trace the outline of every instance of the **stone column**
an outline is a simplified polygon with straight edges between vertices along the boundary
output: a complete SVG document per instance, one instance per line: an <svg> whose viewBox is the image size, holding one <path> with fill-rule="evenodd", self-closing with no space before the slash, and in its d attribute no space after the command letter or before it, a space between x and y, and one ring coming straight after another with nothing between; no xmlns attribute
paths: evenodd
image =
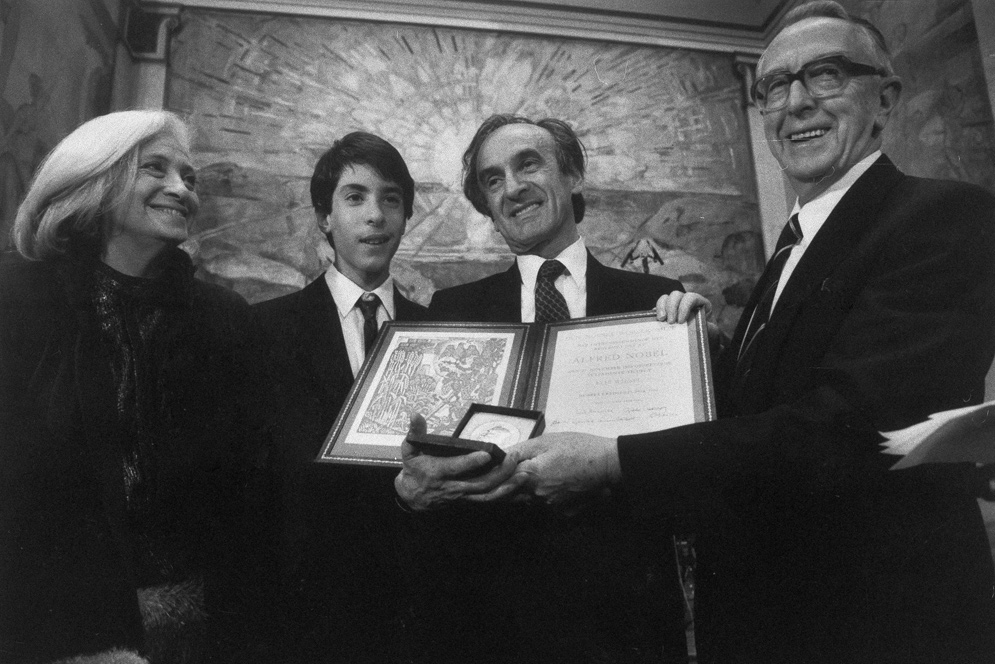
<svg viewBox="0 0 995 664"><path fill-rule="evenodd" d="M989 0L971 0L983 69L987 85L988 97L995 116L995 4Z"/></svg>
<svg viewBox="0 0 995 664"><path fill-rule="evenodd" d="M115 109L136 108L163 108L165 101L167 61L171 31L178 25L179 7L154 7L148 8L129 3L124 8L123 25L124 43L127 53L119 51L115 76L113 105Z"/></svg>
<svg viewBox="0 0 995 664"><path fill-rule="evenodd" d="M736 69L742 80L743 101L747 117L750 141L757 184L758 201L766 256L770 257L778 237L786 222L795 197L782 173L779 165L769 150L765 137L762 116L751 98L750 90L754 81L756 66L758 60L757 56L737 54L734 59Z"/></svg>

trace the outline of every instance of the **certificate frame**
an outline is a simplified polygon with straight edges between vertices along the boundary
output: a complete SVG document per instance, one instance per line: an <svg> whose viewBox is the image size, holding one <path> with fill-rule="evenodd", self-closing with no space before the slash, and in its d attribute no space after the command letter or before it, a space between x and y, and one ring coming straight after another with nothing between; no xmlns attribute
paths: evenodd
<svg viewBox="0 0 995 664"><path fill-rule="evenodd" d="M498 405L520 402L527 388L524 379L528 374L529 347L535 334L534 327L524 323L440 323L388 321L384 324L371 351L364 362L316 461L334 463L397 467L402 465L400 448L408 430L408 416L414 411L426 416L429 434L451 435L471 405L476 402Z"/></svg>
<svg viewBox="0 0 995 664"><path fill-rule="evenodd" d="M527 407L534 410L547 411L550 399L550 389L556 365L556 356L560 350L559 336L567 332L592 328L609 329L615 327L626 327L628 333L635 326L657 326L682 336L686 331L686 340L681 341L681 352L686 352L686 357L679 358L688 362L687 384L681 383L681 387L688 388L689 410L679 424L686 424L717 419L706 321L703 309L698 309L685 325L669 324L657 321L654 311L599 316L575 319L545 325L539 340L535 371L536 380L531 391ZM663 427L652 427L645 429L626 430L614 425L609 435L618 435L656 430ZM554 418L546 411L546 431L560 431ZM583 430L574 423L568 430Z"/></svg>

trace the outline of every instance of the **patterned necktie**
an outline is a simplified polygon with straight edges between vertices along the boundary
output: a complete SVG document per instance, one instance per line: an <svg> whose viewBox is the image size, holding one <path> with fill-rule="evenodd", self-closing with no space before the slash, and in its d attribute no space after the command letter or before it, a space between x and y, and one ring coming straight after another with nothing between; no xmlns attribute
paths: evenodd
<svg viewBox="0 0 995 664"><path fill-rule="evenodd" d="M364 320L363 334L364 332L364 356L369 353L378 332L377 313L381 303L380 298L374 293L364 293L357 301L356 305L361 310Z"/></svg>
<svg viewBox="0 0 995 664"><path fill-rule="evenodd" d="M768 322L777 288L781 275L792 249L801 241L803 236L796 213L789 220L782 232L775 247L775 252L768 263L757 287L763 289L762 294L749 319L737 357L736 375L744 378L749 371L755 349L753 344Z"/></svg>
<svg viewBox="0 0 995 664"><path fill-rule="evenodd" d="M535 322L548 323L570 319L570 314L564 296L555 288L554 283L558 276L565 272L565 266L557 260L546 260L540 268L538 272L535 289Z"/></svg>

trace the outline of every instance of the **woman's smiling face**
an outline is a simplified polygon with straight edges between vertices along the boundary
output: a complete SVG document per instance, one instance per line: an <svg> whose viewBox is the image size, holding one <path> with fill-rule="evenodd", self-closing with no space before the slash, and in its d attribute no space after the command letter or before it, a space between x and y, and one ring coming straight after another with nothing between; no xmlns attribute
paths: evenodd
<svg viewBox="0 0 995 664"><path fill-rule="evenodd" d="M195 175L187 150L175 136L163 134L152 139L139 149L138 166L134 184L111 214L111 223L108 232L108 249L115 248L153 257L167 246L174 246L187 239L190 223L199 206L199 199L195 191Z"/></svg>

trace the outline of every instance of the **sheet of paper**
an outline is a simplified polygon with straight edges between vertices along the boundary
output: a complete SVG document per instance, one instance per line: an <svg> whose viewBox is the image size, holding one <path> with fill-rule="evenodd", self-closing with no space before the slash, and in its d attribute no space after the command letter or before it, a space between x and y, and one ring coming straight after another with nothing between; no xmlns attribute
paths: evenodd
<svg viewBox="0 0 995 664"><path fill-rule="evenodd" d="M952 463L969 462L985 464L995 463L995 400L977 405L933 414L925 421L899 431L881 433L886 437L884 453L906 455L892 467L892 471L911 468L922 463Z"/></svg>
<svg viewBox="0 0 995 664"><path fill-rule="evenodd" d="M688 325L669 325L652 319L619 326L612 325L560 330L557 335L547 400L545 404L546 431L576 431L608 436L648 432L695 422L689 330Z"/></svg>

